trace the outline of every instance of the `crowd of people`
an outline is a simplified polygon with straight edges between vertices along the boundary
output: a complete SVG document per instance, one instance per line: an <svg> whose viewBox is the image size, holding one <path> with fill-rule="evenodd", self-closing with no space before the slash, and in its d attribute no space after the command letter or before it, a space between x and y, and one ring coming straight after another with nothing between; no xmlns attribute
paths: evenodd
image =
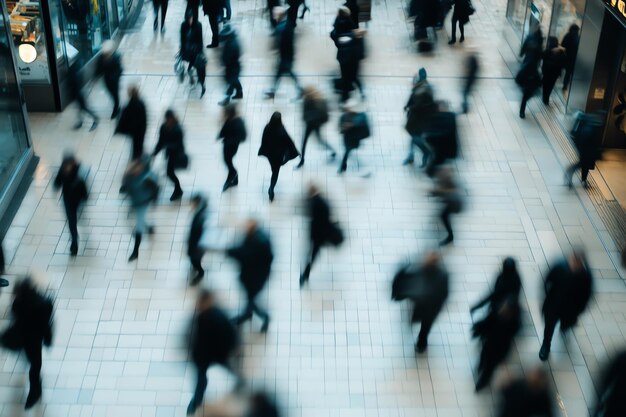
<svg viewBox="0 0 626 417"><path fill-rule="evenodd" d="M245 393L245 378L241 371L242 342L236 327L258 315L262 322L260 332L268 332L270 316L258 299L270 279L275 255L271 230L265 229L258 219L248 219L240 241L220 251L239 266L239 279L245 298L245 308L236 317L228 317L211 291L199 289L190 338L190 356L197 372L197 383L186 413L194 414L202 405L208 383L207 370L217 364L232 372L236 379L235 392L239 406L215 416L276 417L280 410L266 392ZM111 117L115 122L115 133L129 136L132 145L120 192L127 196L135 218L133 249L127 261L138 260L143 236L155 234L155 227L148 220L150 208L157 200L162 187L153 168L153 159L162 152L167 161L166 174L173 186L170 202L180 201L185 193L176 172L188 168L192 157L185 148L185 128L172 108L165 112L154 151L146 154L144 142L148 124L147 107L136 84L130 86L124 107L120 100L120 79L123 73L121 56L112 43L104 43L97 65L97 74L102 76L113 103ZM245 97L240 79L242 47L235 27L230 23L232 13L230 1L188 0L184 20L180 26L179 78L201 85L201 98L205 93L206 61L199 7L208 17L212 38L206 48L219 48L227 89L221 102L223 123L216 140L223 142L223 157L228 173L221 192L237 187L240 178L233 159L250 134L237 103ZM437 99L424 67L415 75L405 109L409 149L403 165L413 165L416 146L421 152L420 167L433 182L428 195L440 201L439 217L446 234L439 246L454 243L452 216L463 212L466 192L461 185L454 162L461 154L455 113L445 100ZM323 138L323 126L330 121L329 100L315 85L303 86L294 71L296 24L310 10L303 0L289 0L284 8L274 0L266 3L277 57L273 84L265 93L266 99L274 99L281 78L286 75L293 78L301 105L304 133L299 151L277 111L273 113L262 133L258 155L267 158L270 167L269 202L274 202L281 167L299 157L298 170L304 166L307 142L312 133L334 162L338 152ZM344 150L338 169L340 175L348 169L349 157L371 133L371 122L363 104L367 99L360 73L361 62L365 59L367 33L360 20L361 11L357 0L348 0L338 10L330 35L335 47L340 76L333 81L341 111L337 126L343 138ZM521 306L522 283L514 258L505 258L491 291L471 307L472 334L481 344L475 388L478 392L489 385L498 367L504 363L521 328L524 311ZM11 324L0 339L5 349L24 351L30 364L30 388L25 407L30 409L41 397L42 346L53 343L53 302L29 278L15 284ZM593 278L583 250L575 250L551 266L544 279L544 336L538 355L541 362L549 359L553 335L558 322L563 333L573 328L590 303L593 291ZM402 266L391 282L392 299L411 303L411 323L421 323L414 351L420 354L427 350L429 333L447 302L452 277L446 269L443 252L432 249L423 258ZM526 103L543 82L543 100L546 105L557 80L565 68L564 89L569 84L579 29L575 24L561 44L554 38L550 38L544 51L540 29L532 33L522 46L523 66L516 79L524 91L519 117L524 117ZM316 183L310 183L304 197L307 210L309 247L299 278L300 289L307 285L322 248L340 247L347 237L342 224L335 218L332 201ZM540 367L503 386L499 417L551 416L555 404L547 373ZM70 256L79 255L78 221L81 207L89 198L87 174L76 154L66 154L54 180L54 189L60 189L71 238ZM459 43L465 40L464 26L475 11L470 1L412 0L409 12L415 19L417 41L428 28L440 29L448 11L452 9L450 45L456 43L457 24L460 31ZM200 285L205 275L202 260L207 249L202 242L211 208L207 196L194 192L190 197L192 213L186 249L192 270L190 285ZM626 353L621 353L609 367L601 384L596 415L608 417L626 415L622 393L626 388ZM571 133L581 158L565 172L568 185L575 169L581 169L583 183L600 155L592 140L602 121L600 115L580 115ZM471 95L480 71L478 56L471 51L466 58L461 112L469 113ZM92 116L91 130L98 128L98 115L90 109L81 88L81 73L72 73L70 87L79 107L79 118L75 128L81 129L83 112ZM154 0L154 30L165 31L168 0ZM473 317L483 310L483 316L474 321ZM1 256L0 272L4 272L4 260ZM541 61L543 78L537 70Z"/></svg>

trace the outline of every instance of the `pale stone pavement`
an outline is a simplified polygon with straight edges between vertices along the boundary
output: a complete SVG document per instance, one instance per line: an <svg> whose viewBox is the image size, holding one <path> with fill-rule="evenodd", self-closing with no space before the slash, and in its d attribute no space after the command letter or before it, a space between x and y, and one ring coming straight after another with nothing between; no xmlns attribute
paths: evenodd
<svg viewBox="0 0 626 417"><path fill-rule="evenodd" d="M269 31L261 1L233 1L233 22L239 30L245 53L242 109L250 134L234 161L241 177L237 189L220 194L226 172L215 137L220 127L220 108L216 104L224 92L216 51L208 51L208 94L199 101L199 91L177 83L172 69L185 2L171 0L165 36L153 35L151 5L146 3L143 24L123 39L120 47L125 67L124 85L139 83L150 113L146 148L151 151L164 110L171 106L181 116L192 167L180 175L186 198L175 205L167 201L171 190L161 157L155 162L164 184L160 201L150 214L157 228L155 238L145 240L137 263L128 264L133 218L118 191L131 146L125 138L112 135L115 126L108 121L111 105L100 81L91 87L89 100L103 120L94 133L71 130L75 115L73 105L61 114L30 114L35 151L41 158L34 180L4 242L11 274L35 273L56 296L54 347L44 351L42 402L28 416L183 416L193 388L194 374L183 340L197 290L187 286L188 265L184 244L190 219L188 197L198 190L209 194L215 247L235 240L242 220L253 214L271 231L276 255L271 281L262 298L273 318L267 335L258 334L259 321L242 327L245 349L244 372L252 388L264 387L276 393L288 416L398 416L476 417L493 415L496 389L473 394L478 345L470 337L469 305L488 289L504 256L516 256L524 282L525 325L505 366L497 373L493 386L512 375L535 366L543 327L541 316L541 277L550 262L576 244L586 247L596 280L596 294L590 309L566 341L556 334L548 367L554 383L563 416L585 416L592 405L600 365L626 343L626 292L616 248L584 190L568 191L563 182L564 152L543 132L536 118L541 101L531 101L526 121L517 117L520 95L504 62L514 60L514 53L503 40L505 1L474 1L478 12L466 29L467 43L448 48L446 30L440 32L438 50L430 57L415 54L400 1L375 1L368 36L370 57L364 69L368 111L373 122L373 135L357 153L360 168L374 173L370 179L361 178L352 166L343 178L314 141L310 141L304 170L292 171L293 162L282 169L273 205L266 200L270 174L266 160L256 157L262 129L273 110L281 110L286 127L300 147L302 128L293 85L285 79L274 102L261 99L270 82L274 60L268 53ZM439 96L459 109L463 53L471 47L480 51L483 69L470 114L459 116L463 158L456 163L468 194L466 211L454 219L457 241L443 253L451 274L451 297L433 328L427 353L416 357L412 347L418 330L409 328L407 306L390 302L390 281L397 266L409 257L435 246L444 233L435 217L437 205L427 194L432 183L415 169L400 166L408 145L402 109L410 89L411 76L424 65ZM312 273L310 287L298 290L306 233L301 200L307 182L313 178L325 189L348 236L342 249L324 251ZM331 77L338 70L329 34L338 2L310 2L311 13L298 23L297 71L305 84L318 84L330 97ZM91 197L78 224L82 242L77 259L69 258L69 234L59 198L50 183L66 149L73 149L90 169ZM4 351L0 353L0 416L22 416L28 378L25 358ZM208 272L203 285L216 290L230 314L244 305L234 265L217 252L203 259ZM220 369L210 370L206 401L217 401L231 389L233 380ZM332 118L324 132L334 146L341 146L336 127L338 112L334 103ZM3 325L8 323L11 287L0 296ZM209 38L208 20L202 19L206 43Z"/></svg>

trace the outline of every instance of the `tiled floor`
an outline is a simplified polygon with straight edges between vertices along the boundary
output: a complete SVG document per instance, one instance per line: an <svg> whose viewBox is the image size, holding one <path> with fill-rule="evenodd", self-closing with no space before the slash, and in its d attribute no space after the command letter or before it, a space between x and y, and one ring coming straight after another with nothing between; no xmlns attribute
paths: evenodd
<svg viewBox="0 0 626 417"><path fill-rule="evenodd" d="M172 63L185 2L171 0L166 35L152 36L150 5L146 5L144 25L121 42L125 68L124 84L139 83L149 109L148 147L153 146L163 110L172 106L181 116L192 161L191 169L181 174L184 192L203 191L210 196L214 246L222 246L235 238L242 220L253 214L271 230L276 256L272 278L262 298L274 317L267 335L258 334L259 322L244 326L245 374L251 385L275 391L288 416L452 416L475 417L492 415L496 391L472 392L478 348L470 338L469 304L487 290L504 255L519 259L527 313L522 334L496 381L536 365L541 331L541 277L549 262L575 244L587 247L597 283L593 304L567 342L557 337L549 364L564 416L585 416L594 399L599 366L617 349L623 347L626 333L626 292L615 246L584 191L570 192L562 185L563 153L542 131L533 115L541 103L531 102L526 121L516 118L519 94L504 61L513 54L502 38L504 1L474 1L477 12L467 30L467 43L449 48L443 35L432 57L414 54L400 1L375 1L369 35L370 59L365 67L368 109L374 124L374 135L358 153L358 162L374 173L368 180L352 171L342 178L313 141L303 171L282 170L273 205L265 199L270 173L266 161L256 156L262 129L273 110L282 110L288 131L300 142L302 127L292 85L285 80L274 103L261 100L269 83L273 61L268 51L268 29L260 1L234 1L234 19L245 47L242 108L251 135L236 157L241 185L226 194L219 193L226 174L221 158L221 145L215 141L221 111L216 104L223 90L216 51L209 51L208 93L203 100L172 77ZM160 202L151 213L158 232L142 246L138 263L127 264L133 221L118 189L131 146L124 138L112 135L114 126L106 120L111 105L100 83L93 85L89 99L104 121L94 133L72 131L73 107L61 114L31 114L31 126L35 148L41 159L35 179L4 242L12 274L35 273L56 295L56 333L53 348L44 352L44 399L29 416L183 416L191 394L194 371L187 361L184 336L197 290L187 287L188 262L183 253L190 208L187 200L175 205L166 200L172 188L165 178L162 159L155 164L165 184ZM398 263L436 244L443 232L435 219L436 203L426 195L431 183L419 173L400 165L407 147L402 110L414 71L425 65L438 95L458 108L462 56L467 48L480 49L484 69L469 115L459 116L464 157L457 164L468 193L468 208L455 221L458 239L444 254L452 276L452 295L433 329L429 351L416 359L406 306L390 302L390 280ZM324 252L312 274L310 287L300 292L297 280L304 250L305 231L301 197L310 178L325 188L349 236L341 250ZM337 2L312 2L310 15L298 24L297 69L306 83L315 83L330 94L330 76L337 70L329 34ZM51 179L65 149L73 149L90 168L91 198L80 219L81 249L76 260L69 257L69 235L58 195L51 189ZM0 351L0 415L22 415L28 371L23 357ZM234 265L217 252L204 257L209 272L203 284L216 290L230 313L243 306ZM219 369L210 370L207 401L216 401L229 391L233 381ZM324 134L339 147L336 110ZM0 296L1 312L9 308L10 290Z"/></svg>

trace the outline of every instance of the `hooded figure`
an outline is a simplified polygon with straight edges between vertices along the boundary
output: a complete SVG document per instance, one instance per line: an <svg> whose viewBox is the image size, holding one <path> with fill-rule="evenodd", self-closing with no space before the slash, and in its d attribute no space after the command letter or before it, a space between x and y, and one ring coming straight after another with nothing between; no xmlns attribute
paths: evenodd
<svg viewBox="0 0 626 417"><path fill-rule="evenodd" d="M191 282L191 286L196 285L201 281L205 274L205 272L201 264L204 253L204 248L201 247L200 242L205 229L208 207L208 202L206 198L199 194L195 194L191 200L191 205L194 212L188 237L187 253L191 264L195 272L195 275Z"/></svg>
<svg viewBox="0 0 626 417"><path fill-rule="evenodd" d="M255 299L261 290L265 287L270 275L272 262L274 257L271 243L269 235L258 226L257 222L253 220L249 220L246 226L246 233L244 238L241 243L227 250L226 254L237 261L240 267L240 282L243 287L246 294L247 304L243 312L234 319L235 323L239 325L251 319L255 312L263 321L261 332L265 333L268 328L270 319L268 313L258 306Z"/></svg>
<svg viewBox="0 0 626 417"><path fill-rule="evenodd" d="M436 110L436 106L432 88L427 80L427 71L422 67L413 81L413 88L409 99L404 108L407 115L407 120L405 129L411 137L408 154L403 163L405 165L412 164L414 160L414 153L413 146L417 146L421 150L423 154L421 167L425 167L429 160L432 152L426 143L423 133Z"/></svg>
<svg viewBox="0 0 626 417"><path fill-rule="evenodd" d="M326 100L318 89L312 86L303 88L303 98L302 117L305 124L305 131L301 151L301 159L296 169L301 168L304 164L306 147L309 136L314 132L319 143L330 152L331 161L336 157L336 152L330 144L321 137L321 130L323 125L327 123L329 119L328 105Z"/></svg>
<svg viewBox="0 0 626 417"><path fill-rule="evenodd" d="M105 86L111 97L114 102L113 110L111 115L111 119L117 118L120 108L119 90L120 84L120 79L123 72L120 55L115 50L115 44L111 41L105 41L102 45L101 52L99 56L96 68L96 75L103 76Z"/></svg>
<svg viewBox="0 0 626 417"><path fill-rule="evenodd" d="M348 102L344 106L342 115L339 121L339 129L343 137L345 152L339 168L338 173L341 174L345 172L347 168L347 163L349 155L352 151L359 148L361 141L370 137L371 134L369 121L366 113L357 109L356 104Z"/></svg>
<svg viewBox="0 0 626 417"><path fill-rule="evenodd" d="M139 90L137 86L133 85L128 88L129 101L122 111L116 128L114 133L124 134L130 136L132 140L131 161L140 158L144 152L144 140L147 128L147 113L145 104L139 95Z"/></svg>
<svg viewBox="0 0 626 417"><path fill-rule="evenodd" d="M498 417L553 417L553 405L552 394L549 389L548 378L545 372L540 367L529 372L523 377L512 381L503 387L500 394L501 395L499 410L495 415Z"/></svg>
<svg viewBox="0 0 626 417"><path fill-rule="evenodd" d="M598 394L598 398L593 417L621 417L626 415L626 401L623 400L626 398L626 351L620 351L613 359L607 368L605 369Z"/></svg>
<svg viewBox="0 0 626 417"><path fill-rule="evenodd" d="M237 152L240 143L244 142L247 136L247 132L245 124L242 118L238 113L236 105L233 102L224 107L223 114L224 123L217 139L223 139L223 155L224 161L228 169L228 175L222 190L224 192L229 188L238 185L238 174L233 163L233 159Z"/></svg>
<svg viewBox="0 0 626 417"><path fill-rule="evenodd" d="M567 331L577 323L579 317L586 308L592 295L592 275L583 253L579 251L574 251L566 258L552 266L544 282L545 298L542 309L545 325L543 342L539 354L540 359L544 361L548 359L552 338L557 322L561 322L561 332Z"/></svg>
<svg viewBox="0 0 626 417"><path fill-rule="evenodd" d="M448 296L448 274L438 253L430 252L419 265L406 266L399 271L394 278L392 288L392 299L398 301L409 299L413 304L411 323L422 322L415 349L419 354L426 350L428 342L427 338L433 323L440 312Z"/></svg>
<svg viewBox="0 0 626 417"><path fill-rule="evenodd" d="M66 155L55 178L53 186L57 190L62 187L62 192L65 211L68 222L68 226L71 236L71 245L70 250L72 256L76 256L78 251L78 238L77 221L78 211L82 203L88 199L88 193L86 184L82 177L79 175L80 165L73 155Z"/></svg>
<svg viewBox="0 0 626 417"><path fill-rule="evenodd" d="M268 159L272 172L271 181L268 193L270 201L274 201L274 189L276 185L281 166L285 164L291 160L296 158L299 154L292 139L287 132L282 122L281 112L274 112L271 117L263 132L261 146L258 152L258 156L263 156Z"/></svg>
<svg viewBox="0 0 626 417"><path fill-rule="evenodd" d="M565 48L559 46L557 37L551 36L548 39L546 48L542 55L542 73L543 77L542 81L543 87L543 100L544 104L548 105L550 95L555 85L557 80L566 64L566 55Z"/></svg>
<svg viewBox="0 0 626 417"><path fill-rule="evenodd" d="M228 104L231 99L242 99L243 95L242 86L239 79L241 68L240 60L241 52L240 43L236 32L231 24L225 24L220 33L220 38L222 41L222 51L221 58L225 71L224 75L226 84L228 85L224 99L218 104L223 105Z"/></svg>

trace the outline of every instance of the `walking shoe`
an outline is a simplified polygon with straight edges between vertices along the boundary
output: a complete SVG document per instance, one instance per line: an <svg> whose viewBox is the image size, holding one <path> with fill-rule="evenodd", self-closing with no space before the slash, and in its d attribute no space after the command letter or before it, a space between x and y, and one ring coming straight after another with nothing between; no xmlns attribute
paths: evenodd
<svg viewBox="0 0 626 417"><path fill-rule="evenodd" d="M304 160L302 157L300 161L294 168L294 170L299 170L304 164Z"/></svg>
<svg viewBox="0 0 626 417"><path fill-rule="evenodd" d="M94 120L89 130L91 132L92 132L97 128L98 124L98 120Z"/></svg>
<svg viewBox="0 0 626 417"><path fill-rule="evenodd" d="M193 415L196 411L198 407L198 405L195 400L193 397L189 404L187 410L187 415Z"/></svg>
<svg viewBox="0 0 626 417"><path fill-rule="evenodd" d="M275 92L272 90L268 90L264 92L264 98L269 99L273 99L275 96Z"/></svg>
<svg viewBox="0 0 626 417"><path fill-rule="evenodd" d="M521 119L525 119L525 112L520 111L519 116Z"/></svg>
<svg viewBox="0 0 626 417"><path fill-rule="evenodd" d="M243 93L241 92L237 93L232 97L232 99L237 100L243 99Z"/></svg>
<svg viewBox="0 0 626 417"><path fill-rule="evenodd" d="M550 346L543 344L539 352L539 357L541 361L545 361L548 359L550 351Z"/></svg>
<svg viewBox="0 0 626 417"><path fill-rule="evenodd" d="M229 96L226 96L224 99L218 102L218 105L223 106L225 106L229 104L231 99Z"/></svg>
<svg viewBox="0 0 626 417"><path fill-rule="evenodd" d="M147 231L149 235L154 235L155 231L155 227L151 225L147 227Z"/></svg>
<svg viewBox="0 0 626 417"><path fill-rule="evenodd" d="M74 130L78 130L79 129L83 126L83 122L82 121L78 121L73 127Z"/></svg>
<svg viewBox="0 0 626 417"><path fill-rule="evenodd" d="M70 253L72 257L73 257L77 256L78 248L78 244L75 242L74 241L71 245L70 249Z"/></svg>
<svg viewBox="0 0 626 417"><path fill-rule="evenodd" d="M462 35L459 40L460 43L463 43L465 39L464 36L465 35Z"/></svg>
<svg viewBox="0 0 626 417"><path fill-rule="evenodd" d="M153 30L156 32L158 28L158 18L155 18L153 25Z"/></svg>
<svg viewBox="0 0 626 417"><path fill-rule="evenodd" d="M170 201L175 201L180 200L183 194L183 191L181 190L175 190L171 196L170 199Z"/></svg>
<svg viewBox="0 0 626 417"><path fill-rule="evenodd" d="M212 43L206 46L207 49L216 48L220 45L216 43Z"/></svg>
<svg viewBox="0 0 626 417"><path fill-rule="evenodd" d="M427 348L427 340L425 340L419 339L416 344L415 347L415 352L419 353L423 353Z"/></svg>
<svg viewBox="0 0 626 417"><path fill-rule="evenodd" d="M129 263L135 261L137 258L138 260L138 252L136 252L134 251L130 256L128 259L128 261Z"/></svg>
<svg viewBox="0 0 626 417"><path fill-rule="evenodd" d="M264 321L262 326L260 330L261 333L266 333L268 330L270 320L268 316Z"/></svg>
<svg viewBox="0 0 626 417"><path fill-rule="evenodd" d="M162 26L161 29L161 34L164 34L166 30L164 26Z"/></svg>
<svg viewBox="0 0 626 417"><path fill-rule="evenodd" d="M270 202L273 202L275 196L274 191L275 190L270 189L269 191L268 189L268 194Z"/></svg>
<svg viewBox="0 0 626 417"><path fill-rule="evenodd" d="M454 238L453 239L453 235L449 235L439 243L439 246L445 246L453 242Z"/></svg>
<svg viewBox="0 0 626 417"><path fill-rule="evenodd" d="M404 166L410 165L414 163L414 157L412 156L408 156L402 163L403 167Z"/></svg>
<svg viewBox="0 0 626 417"><path fill-rule="evenodd" d="M456 43L456 39L452 38L454 39L452 39L447 43L450 45L454 44Z"/></svg>
<svg viewBox="0 0 626 417"><path fill-rule="evenodd" d="M41 391L37 392L30 391L27 397L27 399L25 405L25 410L28 410L32 408L41 398Z"/></svg>
<svg viewBox="0 0 626 417"><path fill-rule="evenodd" d="M195 277L191 280L190 285L191 286L195 286L199 284L202 280L204 276L204 272L198 272Z"/></svg>
<svg viewBox="0 0 626 417"><path fill-rule="evenodd" d="M206 88L204 84L202 84L201 87L201 93L200 97L201 99L204 95L206 91Z"/></svg>

